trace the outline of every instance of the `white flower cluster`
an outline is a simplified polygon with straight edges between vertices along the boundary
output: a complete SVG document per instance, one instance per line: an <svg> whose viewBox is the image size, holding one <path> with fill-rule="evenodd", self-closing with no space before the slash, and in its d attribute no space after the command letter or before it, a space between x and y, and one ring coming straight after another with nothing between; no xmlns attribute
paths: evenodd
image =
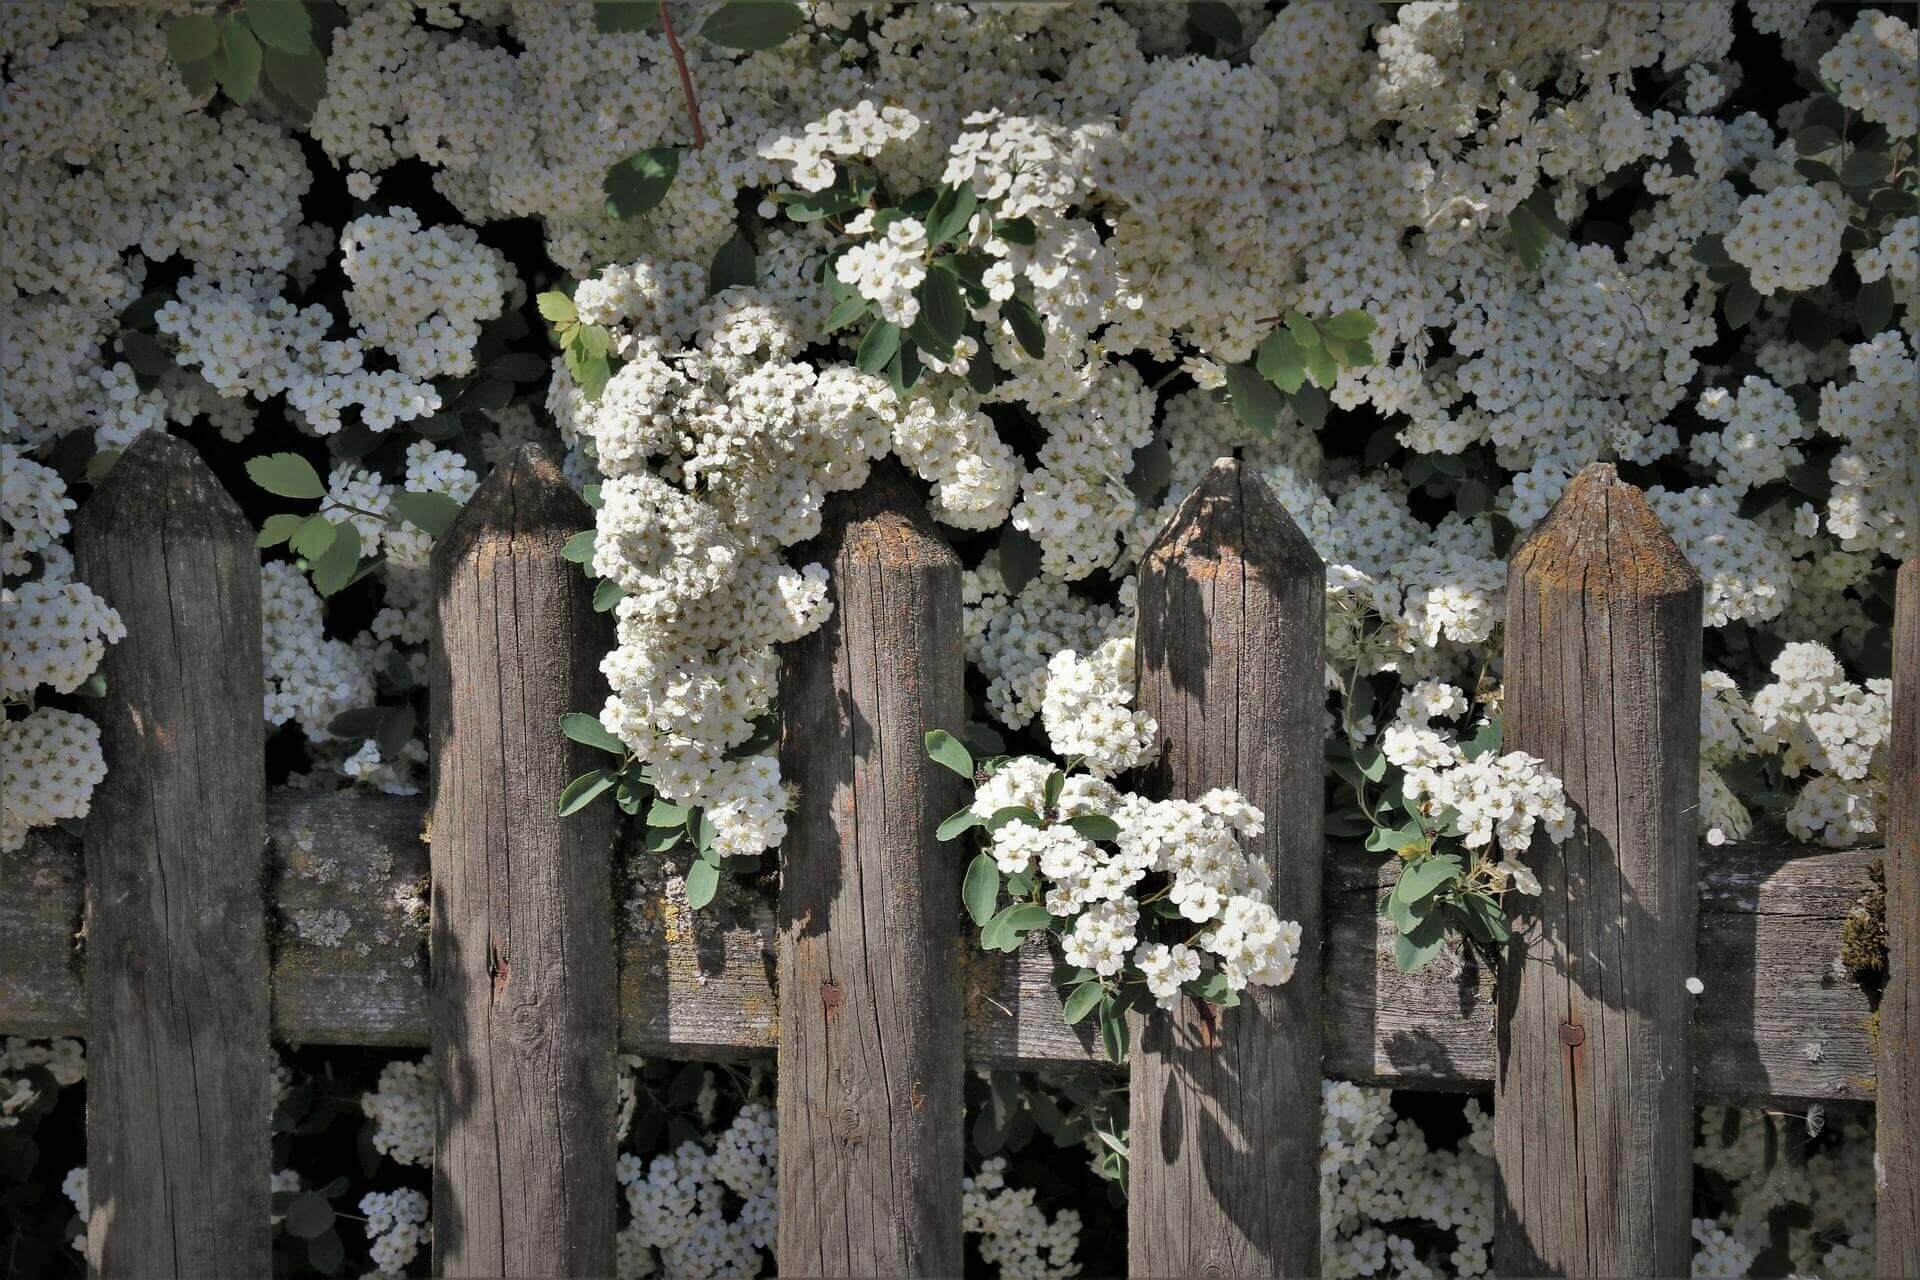
<svg viewBox="0 0 1920 1280"><path fill-rule="evenodd" d="M1886 679L1870 680L1863 686L1848 679L1833 652L1815 642L1788 643L1771 666L1775 680L1757 692L1752 701L1753 734L1758 747L1779 753L1782 772L1789 777L1809 776L1784 818L1789 830L1798 838L1840 847L1861 843L1877 833L1886 802L1891 734L1890 684Z"/></svg>
<svg viewBox="0 0 1920 1280"><path fill-rule="evenodd" d="M382 1275L402 1275L432 1236L428 1198L416 1189L403 1188L389 1192L369 1192L358 1201L359 1210L366 1217L365 1229L375 1270Z"/></svg>
<svg viewBox="0 0 1920 1280"><path fill-rule="evenodd" d="M17 1126L22 1112L36 1101L39 1093L32 1078L23 1074L31 1069L45 1069L57 1087L64 1088L80 1082L86 1075L84 1048L80 1041L69 1038L41 1041L8 1036L0 1044L0 1130Z"/></svg>
<svg viewBox="0 0 1920 1280"><path fill-rule="evenodd" d="M984 823L1009 808L1023 808L1043 821L1014 817L993 829L989 849L1003 875L1032 875L1044 906L1059 922L1066 962L1110 979L1135 969L1158 1004L1171 1008L1184 984L1218 971L1229 990L1284 983L1292 976L1301 935L1299 924L1280 919L1269 900L1273 881L1264 861L1248 855L1241 841L1257 839L1264 829L1265 816L1233 791L1216 788L1195 801L1147 801L1086 773L1069 773L1060 787L1057 822L1047 822L1046 788L1056 766L1042 757L1024 756L1002 762L976 792L970 810ZM1069 821L1082 816L1110 817L1119 829L1110 849L1081 833ZM1142 909L1162 901L1172 914L1159 916L1180 940L1169 942L1141 936ZM1163 878L1155 887L1146 885L1150 875Z"/></svg>
<svg viewBox="0 0 1920 1280"><path fill-rule="evenodd" d="M438 1078L429 1061L394 1059L383 1068L374 1091L362 1095L361 1107L375 1124L371 1139L375 1150L403 1165L430 1167L434 1156L435 1125L434 1110Z"/></svg>
<svg viewBox="0 0 1920 1280"><path fill-rule="evenodd" d="M1730 258L1749 269L1753 287L1764 295L1779 290L1798 292L1824 284L1839 261L1842 235L1846 228L1846 213L1814 186L1790 186L1751 196L1740 204L1736 223L1724 242Z"/></svg>
<svg viewBox="0 0 1920 1280"><path fill-rule="evenodd" d="M1560 780L1545 770L1544 762L1521 751L1498 754L1491 750L1468 752L1449 731L1432 727L1434 718L1464 716L1471 708L1461 689L1435 680L1420 681L1403 696L1400 715L1380 736L1380 749L1389 763L1405 771L1404 793L1432 817L1447 816L1446 825L1456 828L1466 848L1492 850L1495 843L1508 856L1502 866L1522 892L1539 893L1538 883L1514 858L1529 848L1537 825L1557 844L1573 832L1574 816Z"/></svg>
<svg viewBox="0 0 1920 1280"><path fill-rule="evenodd" d="M1094 776L1108 779L1142 764L1153 752L1157 724L1151 716L1132 707L1134 692L1134 640L1129 636L1106 641L1086 660L1067 648L1051 657L1042 705L1042 722L1054 750L1071 759L1079 759Z"/></svg>
<svg viewBox="0 0 1920 1280"><path fill-rule="evenodd" d="M665 1274L699 1280L717 1276L754 1276L760 1273L763 1253L773 1246L777 1212L775 1185L776 1133L772 1112L760 1103L747 1103L709 1146L691 1140L646 1162L631 1154L621 1155L616 1172L632 1219L616 1238L616 1275L631 1280L663 1270ZM729 1197L739 1205L729 1214Z"/></svg>
<svg viewBox="0 0 1920 1280"><path fill-rule="evenodd" d="M97 726L78 712L35 704L47 694L73 694L95 673L107 644L120 642L127 632L118 613L88 586L72 579L73 557L63 544L75 505L58 473L34 460L8 439L0 437L0 686L0 701L7 709L0 736L0 854L21 849L29 829L87 816L94 786L106 775Z"/></svg>
<svg viewBox="0 0 1920 1280"><path fill-rule="evenodd" d="M995 1268L1003 1280L1066 1280L1080 1274L1081 1266L1073 1260L1082 1225L1078 1212L1066 1208L1050 1216L1037 1205L1034 1189L1011 1187L1006 1180L1007 1162L1003 1156L985 1159L976 1172L962 1180L962 1220L964 1232L977 1236L982 1260Z"/></svg>

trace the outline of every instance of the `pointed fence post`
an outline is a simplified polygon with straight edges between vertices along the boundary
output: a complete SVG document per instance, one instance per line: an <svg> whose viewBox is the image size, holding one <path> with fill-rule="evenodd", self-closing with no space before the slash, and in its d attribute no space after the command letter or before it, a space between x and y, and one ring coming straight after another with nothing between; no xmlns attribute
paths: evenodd
<svg viewBox="0 0 1920 1280"><path fill-rule="evenodd" d="M89 1268L98 1275L158 1277L269 1273L270 1080L263 871L265 853L264 688L258 555L248 520L188 443L155 430L139 437L97 488L75 522L76 573L118 610L128 632L100 664L108 694L91 705L109 772L94 794L85 836L89 992L88 1073Z"/></svg>
<svg viewBox="0 0 1920 1280"><path fill-rule="evenodd" d="M1920 557L1910 558L1898 572L1893 637L1893 724L1889 778L1890 823L1884 864L1889 978L1880 1003L1876 1158L1877 1180L1876 1242L1880 1276L1920 1276Z"/></svg>
<svg viewBox="0 0 1920 1280"><path fill-rule="evenodd" d="M1149 795L1192 799L1215 787L1235 787L1266 814L1265 833L1251 848L1273 872L1276 909L1303 929L1296 972L1286 985L1250 989L1209 1028L1188 999L1135 1036L1131 1074L1129 1271L1147 1276L1306 1276L1320 1271L1321 889L1325 708L1324 565L1253 467L1223 458L1180 507L1142 562L1139 584L1138 705L1158 720L1162 749L1146 780Z"/></svg>
<svg viewBox="0 0 1920 1280"><path fill-rule="evenodd" d="M1684 983L1695 971L1697 774L1701 661L1702 584L1636 488L1621 482L1609 463L1586 468L1512 557L1505 648L1505 749L1537 755L1564 783L1578 826L1563 846L1539 836L1526 859L1543 885L1538 899L1508 895L1516 929L1501 966L1494 1124L1499 1183L1494 1263L1505 1275L1685 1275L1690 1267L1694 1007Z"/></svg>
<svg viewBox="0 0 1920 1280"><path fill-rule="evenodd" d="M593 611L588 581L561 553L568 536L592 525L592 514L544 452L523 446L493 472L436 546L433 559L437 616L432 647L431 1036L440 1081L432 1209L435 1271L450 1276L599 1276L613 1273L615 1222L615 959L611 897L612 803L603 800L568 818L557 817L557 800L569 779L612 759L562 738L559 719L568 711L597 711L606 695L596 662L611 645L608 618Z"/></svg>
<svg viewBox="0 0 1920 1280"><path fill-rule="evenodd" d="M940 821L965 802L961 780L926 758L923 735L936 728L958 732L964 721L960 567L896 466L886 463L862 490L830 499L822 533L795 556L830 568L830 621L783 653L780 696L782 773L798 790L783 846L778 933L779 1274L783 1276L953 1276L962 1268L963 1076L959 854L934 836Z"/></svg>

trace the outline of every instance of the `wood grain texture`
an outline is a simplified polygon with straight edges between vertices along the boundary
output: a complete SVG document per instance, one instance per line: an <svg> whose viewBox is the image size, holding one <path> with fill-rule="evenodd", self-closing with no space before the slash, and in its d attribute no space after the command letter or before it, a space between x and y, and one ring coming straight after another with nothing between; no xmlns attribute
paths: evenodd
<svg viewBox="0 0 1920 1280"><path fill-rule="evenodd" d="M1885 861L1889 975L1880 1006L1879 1069L1882 1087L1877 1117L1877 1269L1881 1276L1920 1276L1920 557L1905 562L1898 575L1893 640L1893 728L1889 777L1889 842Z"/></svg>
<svg viewBox="0 0 1920 1280"><path fill-rule="evenodd" d="M1872 1101L1875 1052L1863 1025L1873 1010L1864 994L1834 967L1844 917L1871 885L1868 869L1882 850L1828 851L1785 844L1702 849L1697 970L1707 994L1694 1002L1696 1081L1702 1101ZM268 793L274 1038L289 1043L426 1046L426 803L412 797L282 791ZM1389 1086L1487 1091L1494 1073L1494 989L1490 976L1446 955L1416 975L1399 974L1391 960L1391 926L1377 920L1376 903L1398 875L1397 858L1335 847L1323 866L1325 1075ZM771 1052L777 1038L773 909L750 894L729 890L697 913L687 908L682 883L646 854L633 855L619 915L619 1043L628 1052L668 1058L718 1059ZM80 940L82 877L76 842L60 833L35 832L22 852L0 862L0 1035L84 1035L87 1017ZM1065 1027L1047 948L1035 942L1019 954L993 957L963 945L955 962L965 982L965 1055L975 1067L1111 1071L1086 1027Z"/></svg>
<svg viewBox="0 0 1920 1280"><path fill-rule="evenodd" d="M1286 985L1250 988L1208 1028L1194 1000L1182 999L1174 1015L1134 1019L1128 1207L1129 1272L1146 1276L1305 1276L1319 1273L1321 1022L1321 874L1323 857L1324 565L1254 468L1223 458L1181 505L1144 558L1139 572L1138 706L1159 722L1160 752L1141 782L1150 797L1193 799L1216 787L1233 787L1266 814L1264 833L1246 845L1274 874L1274 901L1283 918L1299 920L1302 934L1298 968Z"/></svg>
<svg viewBox="0 0 1920 1280"><path fill-rule="evenodd" d="M494 471L435 548L436 624L430 661L433 729L430 1020L439 1079L433 1220L435 1270L449 1276L599 1276L613 1272L615 1221L615 968L610 861L613 805L605 801L563 820L555 801L569 779L611 758L563 739L559 719L570 710L597 710L606 697L596 661L612 644L606 617L591 610L589 583L561 554L566 539L592 523L591 513L544 452L524 446Z"/></svg>
<svg viewBox="0 0 1920 1280"><path fill-rule="evenodd" d="M822 534L795 557L829 567L834 614L820 630L786 648L781 658L782 772L799 790L782 853L778 945L779 1271L782 1276L949 1276L962 1268L960 1205L964 1156L958 855L933 834L941 820L964 802L962 780L927 759L922 740L929 730L963 725L960 568L897 468L887 464L859 492L830 500Z"/></svg>
<svg viewBox="0 0 1920 1280"><path fill-rule="evenodd" d="M1689 1269L1693 1111L1692 1000L1684 984L1696 968L1696 829L1701 643L1701 584L1637 489L1620 482L1610 464L1586 468L1512 558L1505 653L1505 749L1538 755L1563 782L1578 815L1575 833L1558 847L1540 833L1526 859L1543 886L1537 899L1508 895L1515 926L1500 981L1494 1132L1500 1185L1496 1209L1495 1268L1505 1275L1685 1275Z"/></svg>
<svg viewBox="0 0 1920 1280"><path fill-rule="evenodd" d="M95 791L84 837L87 902L88 1068L89 1268L101 1276L265 1275L270 1270L268 970L261 885L264 856L264 685L258 552L242 512L186 441L158 431L140 436L94 492L75 521L76 573L119 611L128 632L101 663L108 694L90 707L110 773Z"/></svg>

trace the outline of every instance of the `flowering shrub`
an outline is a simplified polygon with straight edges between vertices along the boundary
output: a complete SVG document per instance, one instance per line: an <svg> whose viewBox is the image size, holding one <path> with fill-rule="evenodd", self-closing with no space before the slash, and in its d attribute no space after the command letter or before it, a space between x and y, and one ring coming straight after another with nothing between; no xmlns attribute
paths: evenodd
<svg viewBox="0 0 1920 1280"><path fill-rule="evenodd" d="M1569 817L1549 778L1496 746L1506 554L1587 461L1608 457L1642 489L1706 584L1700 830L1715 843L1778 828L1837 847L1883 832L1891 575L1920 528L1919 209L1920 52L1911 11L1786 0L1582 5L1299 3L1005 5L669 2L606 0L234 0L217 11L171 0L0 5L0 654L0 857L41 828L80 820L108 768L88 713L103 647L124 642L116 608L73 575L73 509L143 431L186 435L261 525L270 774L296 787L415 791L422 785L431 543L494 464L523 442L552 447L598 511L571 548L619 624L606 701L563 729L610 754L564 803L619 803L701 900L782 840L790 797L770 750L777 648L826 620L827 575L792 551L818 529L822 503L890 454L913 473L963 559L970 723L943 727L1010 759L1081 759L1074 786L1112 785L1152 742L1124 698L1139 556L1216 457L1235 452L1262 474L1327 564L1329 833L1402 853L1403 963L1432 954L1431 920L1497 943L1500 893L1527 889L1507 852ZM1370 1093L1335 1237L1343 1275L1483 1266L1472 1144L1427 1143ZM1767 1210L1850 1183L1809 1156L1804 1177L1745 1163L1699 1232L1704 1267L1847 1270L1866 1229L1828 1216L1783 1253L1753 1226ZM1098 987L1173 983L1207 947L1168 939ZM1062 1114L1110 1177L1124 1162L1124 1133L1089 1099ZM1004 1265L1058 1265L1031 1206L1003 1201L1023 1240L995 1246ZM370 1206L399 1254L422 1219L410 1198ZM30 1065L5 1065L21 1117L55 1097ZM292 1198L300 1259L337 1228ZM1089 927L1082 955L1109 957L1126 933ZM1100 869L1125 860L1117 838L1091 840ZM1772 1122L1750 1119L1727 1149L1746 1152ZM1030 1089L998 1109L1041 1124Z"/></svg>
<svg viewBox="0 0 1920 1280"><path fill-rule="evenodd" d="M1130 693L1085 699L1120 720L1121 749L1074 708L1047 717L1056 746L1076 739L1091 750L1063 768L1039 757L993 757L977 767L966 747L943 730L927 734L929 756L971 781L983 776L971 800L938 829L945 840L979 829L984 848L972 861L963 880L962 898L987 950L1014 951L1034 931L1058 932L1064 962L1055 976L1070 1025L1097 1012L1103 1048L1116 1063L1127 1056L1129 1009L1170 1008L1184 992L1209 1006L1232 1007L1248 985L1279 985L1292 977L1301 936L1299 924L1281 920L1268 900L1272 876L1262 859L1248 857L1239 840L1261 835L1265 816L1234 791L1216 788L1195 801L1152 801L1118 790L1101 775L1137 761L1152 741L1152 718L1123 709ZM1056 657L1058 681L1072 681L1077 654ZM1122 670L1131 675L1131 641L1122 641ZM1111 662L1104 684L1118 684Z"/></svg>

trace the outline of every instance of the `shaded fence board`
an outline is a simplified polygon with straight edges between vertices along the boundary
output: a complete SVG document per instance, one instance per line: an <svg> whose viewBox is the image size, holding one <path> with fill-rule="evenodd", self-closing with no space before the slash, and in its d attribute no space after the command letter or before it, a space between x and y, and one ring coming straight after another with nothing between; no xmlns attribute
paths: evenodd
<svg viewBox="0 0 1920 1280"><path fill-rule="evenodd" d="M1880 1068L1886 1084L1885 1103L1877 1113L1877 1262L1880 1275L1920 1275L1920 559L1908 559L1897 575L1893 642L1892 731L1889 796L1889 842L1885 870L1888 979L1880 1010Z"/></svg>
<svg viewBox="0 0 1920 1280"><path fill-rule="evenodd" d="M1707 989L1695 1003L1697 1080L1701 1099L1872 1101L1875 1057L1864 1026L1872 1011L1866 996L1835 968L1844 917L1871 885L1869 870L1882 851L1813 852L1787 844L1702 849L1697 972ZM425 970L426 806L422 798L276 791L269 794L274 1036L278 1041L415 1047L427 1044ZM1323 871L1325 1070L1329 1076L1398 1086L1485 1090L1494 1075L1492 983L1448 953L1414 976L1393 969L1390 926L1376 917L1376 902L1393 884L1398 863L1383 855L1330 849ZM677 883L642 858L615 913L620 935L620 1046L629 1052L668 1057L716 1058L770 1050L776 1038L772 909L728 892L695 914ZM0 1035L84 1035L87 1000L78 967L81 884L76 842L60 834L34 833L23 850L0 863ZM1108 1070L1088 1031L1064 1026L1044 947L993 957L965 946L967 1057L976 1066Z"/></svg>
<svg viewBox="0 0 1920 1280"><path fill-rule="evenodd" d="M431 657L433 827L430 1020L437 1073L433 1216L434 1270L445 1275L529 1276L604 1275L613 1272L616 1219L615 973L609 856L615 811L605 802L563 819L555 802L570 779L606 762L605 755L558 737L561 716L605 701L597 657L611 647L610 619L592 609L590 585L561 549L593 516L545 451L524 445L493 471L433 550L435 621Z"/></svg>
<svg viewBox="0 0 1920 1280"><path fill-rule="evenodd" d="M1315 1275L1320 1271L1320 1126L1301 1121L1318 1113L1322 1075L1321 926L1324 783L1325 566L1254 468L1221 459L1182 504L1143 559L1139 576L1138 705L1157 721L1160 750L1143 772L1147 795L1196 801L1213 788L1232 787L1265 813L1264 829L1246 842L1248 858L1266 864L1279 912L1300 923L1301 949L1291 981L1277 987L1248 987L1235 1007L1204 1017L1194 1001L1180 997L1172 1014L1137 1017L1131 1069L1128 1212L1129 1271L1143 1275Z"/></svg>
<svg viewBox="0 0 1920 1280"><path fill-rule="evenodd" d="M100 664L109 692L93 710L110 773L94 794L85 832L90 990L87 1160L91 1206L86 1253L90 1272L108 1277L267 1273L270 1084L265 909L259 891L264 853L263 668L257 553L248 521L188 443L154 431L135 442L90 497L75 522L76 569L122 616L128 632Z"/></svg>
<svg viewBox="0 0 1920 1280"><path fill-rule="evenodd" d="M1640 494L1604 462L1585 468L1513 556L1508 579L1503 748L1539 757L1562 782L1578 820L1562 845L1537 832L1524 858L1542 886L1536 896L1507 895L1514 933L1501 962L1493 1149L1499 1173L1493 1258L1502 1275L1679 1275L1690 1266L1693 1150L1692 1003L1686 983L1696 970L1698 756L1701 673L1702 583Z"/></svg>
<svg viewBox="0 0 1920 1280"><path fill-rule="evenodd" d="M781 848L777 951L779 981L777 1261L782 1276L950 1276L963 1268L961 1186L965 1159L961 986L952 958L961 949L958 852L935 837L938 824L965 801L960 778L928 759L923 743L930 729L958 729L964 720L960 566L895 463L886 463L861 490L828 499L821 534L796 553L829 566L831 615L817 631L785 647L780 658L781 771L798 792Z"/></svg>

